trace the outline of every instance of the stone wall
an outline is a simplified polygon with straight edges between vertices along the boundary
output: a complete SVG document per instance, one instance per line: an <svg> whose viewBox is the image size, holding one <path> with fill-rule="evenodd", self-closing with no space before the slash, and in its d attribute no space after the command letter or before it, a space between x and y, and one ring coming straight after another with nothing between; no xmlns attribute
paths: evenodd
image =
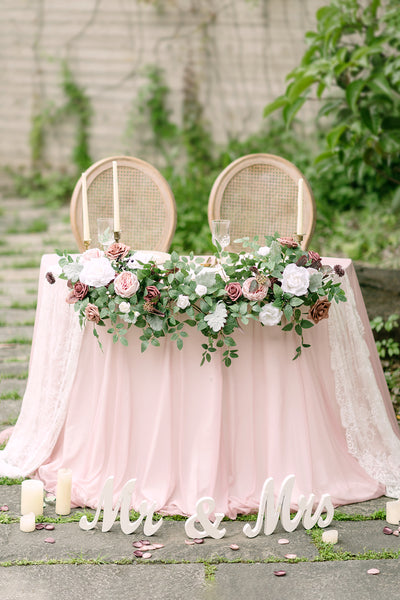
<svg viewBox="0 0 400 600"><path fill-rule="evenodd" d="M134 137L127 141L125 134L132 104L140 87L146 82L143 67L156 64L165 70L174 120L180 122L184 70L190 64L199 88L199 97L205 108L205 115L211 125L215 139L222 141L231 135L245 136L257 130L261 125L263 106L283 91L286 74L298 63L304 49L304 33L315 25L315 11L329 1L316 0L69 0L2 0L0 8L0 96L0 163L17 167L28 167L31 161L29 142L32 117L42 111L62 104L61 77L61 62L66 60L77 82L85 88L95 111L91 133L91 152L94 160L115 153L141 153ZM66 122L52 128L46 140L46 158L50 166L59 168L69 166L74 124ZM302 117L306 120L308 109L304 107Z"/></svg>

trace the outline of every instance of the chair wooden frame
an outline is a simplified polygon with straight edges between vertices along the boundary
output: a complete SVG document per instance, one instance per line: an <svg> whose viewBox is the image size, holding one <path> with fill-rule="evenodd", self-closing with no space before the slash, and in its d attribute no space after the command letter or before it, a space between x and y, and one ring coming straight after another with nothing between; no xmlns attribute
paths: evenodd
<svg viewBox="0 0 400 600"><path fill-rule="evenodd" d="M242 247L234 244L234 240L246 236L252 237L258 234L261 244L264 235L273 235L276 231L282 236L294 236L297 228L297 192L299 179L303 177L303 235L302 248L306 249L314 232L316 220L316 210L314 197L310 185L297 167L286 159L272 154L259 153L244 156L234 161L223 170L213 184L208 203L208 218L210 227L214 219L231 219L231 243L227 250L239 251ZM280 196L284 199L268 196L268 192ZM241 181L240 186L235 189L235 181Z"/></svg>
<svg viewBox="0 0 400 600"><path fill-rule="evenodd" d="M117 161L120 202L121 241L136 250L147 250L168 251L176 228L176 206L173 194L168 183L159 171L146 161L133 157L120 155L105 158L90 166L86 173L90 232L92 239L97 239L97 217L113 217L112 166L113 161ZM82 179L80 178L76 185L71 198L70 217L72 230L80 251L84 250L82 210ZM129 176L136 175L125 184L124 174Z"/></svg>

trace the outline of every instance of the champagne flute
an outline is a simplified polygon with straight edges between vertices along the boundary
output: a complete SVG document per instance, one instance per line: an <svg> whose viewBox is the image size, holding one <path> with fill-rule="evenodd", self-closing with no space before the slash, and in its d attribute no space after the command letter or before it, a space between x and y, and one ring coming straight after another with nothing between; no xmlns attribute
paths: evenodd
<svg viewBox="0 0 400 600"><path fill-rule="evenodd" d="M110 245L114 242L113 223L113 218L97 218L98 232L98 242L102 245L104 250L106 251Z"/></svg>
<svg viewBox="0 0 400 600"><path fill-rule="evenodd" d="M217 241L221 247L222 252L230 243L230 220L212 220L212 241L215 246Z"/></svg>

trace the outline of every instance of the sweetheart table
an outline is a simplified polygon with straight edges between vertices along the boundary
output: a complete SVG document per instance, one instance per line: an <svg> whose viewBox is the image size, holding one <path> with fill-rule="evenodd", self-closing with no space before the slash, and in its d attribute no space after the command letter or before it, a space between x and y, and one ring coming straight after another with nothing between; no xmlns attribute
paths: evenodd
<svg viewBox="0 0 400 600"><path fill-rule="evenodd" d="M341 264L346 273L342 281L348 301L331 307L330 316L304 334L311 346L296 361L292 361L298 341L296 334L252 322L235 336L240 354L227 369L218 357L200 367L202 334L192 328L181 352L168 338L161 338L161 347L150 347L141 354L138 328L132 327L127 335L129 345L113 344L112 337L99 327L103 352L93 334L90 322L82 331L73 307L65 302L66 284L61 280L50 286L44 275L57 269L58 256L44 254L41 265L37 309L27 386L19 418L4 451L0 452L0 474L10 476L33 476L42 480L47 491L55 494L58 469L65 467L73 470L72 505L96 507L106 479L113 475L115 503L128 479L137 478L131 505L137 509L143 499L156 502L156 510L169 514L193 514L197 500L203 496L213 496L217 510L234 519L238 513L257 512L263 483L269 476L274 478L276 492L289 473L296 477L292 506L296 508L299 495L315 494L316 502L327 492L336 506L387 495L400 497L400 444L399 431L353 265L349 259L323 259L324 264Z"/></svg>

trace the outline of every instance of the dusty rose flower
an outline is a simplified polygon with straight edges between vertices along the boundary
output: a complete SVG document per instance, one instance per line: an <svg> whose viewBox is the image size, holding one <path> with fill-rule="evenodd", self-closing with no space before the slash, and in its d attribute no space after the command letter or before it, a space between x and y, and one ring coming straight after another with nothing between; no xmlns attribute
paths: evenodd
<svg viewBox="0 0 400 600"><path fill-rule="evenodd" d="M94 258L99 258L103 256L104 256L104 252L101 250L97 248L93 248L87 250L80 256L79 261L81 263L89 261L93 259Z"/></svg>
<svg viewBox="0 0 400 600"><path fill-rule="evenodd" d="M316 324L323 319L328 318L329 314L329 310L331 303L326 298L318 299L316 302L309 310L308 314L312 321Z"/></svg>
<svg viewBox="0 0 400 600"><path fill-rule="evenodd" d="M233 301L237 301L242 295L242 290L241 285L237 282L233 282L231 283L230 283L225 286L225 290L229 298Z"/></svg>
<svg viewBox="0 0 400 600"><path fill-rule="evenodd" d="M49 284L54 284L56 280L53 273L51 272L47 272L45 276L45 277Z"/></svg>
<svg viewBox="0 0 400 600"><path fill-rule="evenodd" d="M251 301L258 301L263 300L266 296L268 292L269 286L264 284L260 285L257 281L256 277L251 277L246 279L242 287L243 296Z"/></svg>
<svg viewBox="0 0 400 600"><path fill-rule="evenodd" d="M339 277L343 277L345 273L345 272L342 266L337 264L337 265L334 266L334 271Z"/></svg>
<svg viewBox="0 0 400 600"><path fill-rule="evenodd" d="M276 240L282 245L285 246L292 248L294 248L298 247L299 244L291 237L281 237Z"/></svg>
<svg viewBox="0 0 400 600"><path fill-rule="evenodd" d="M76 282L73 288L73 293L77 299L78 300L83 300L86 296L88 292L88 286L79 281L77 282Z"/></svg>
<svg viewBox="0 0 400 600"><path fill-rule="evenodd" d="M99 310L97 306L89 303L86 307L85 310L85 315L88 321L91 321L96 323L96 324L100 321L100 317Z"/></svg>
<svg viewBox="0 0 400 600"><path fill-rule="evenodd" d="M130 251L130 247L122 243L117 242L113 242L108 248L106 252L106 256L111 259L114 260L125 258L125 257L128 253Z"/></svg>
<svg viewBox="0 0 400 600"><path fill-rule="evenodd" d="M116 294L124 298L129 298L135 294L138 290L140 286L139 281L136 275L128 271L124 271L117 276L114 281L114 289Z"/></svg>
<svg viewBox="0 0 400 600"><path fill-rule="evenodd" d="M75 304L78 300L74 293L74 290L71 290L67 296L66 298L66 302L69 304Z"/></svg>
<svg viewBox="0 0 400 600"><path fill-rule="evenodd" d="M316 252L311 250L309 251L308 252L308 258L313 262L320 261L321 259L320 255Z"/></svg>
<svg viewBox="0 0 400 600"><path fill-rule="evenodd" d="M308 259L306 255L302 255L296 262L297 267L298 266L303 266L303 268L306 264Z"/></svg>
<svg viewBox="0 0 400 600"><path fill-rule="evenodd" d="M157 302L160 296L160 292L156 286L147 286L146 289L147 294L143 298L148 301Z"/></svg>

